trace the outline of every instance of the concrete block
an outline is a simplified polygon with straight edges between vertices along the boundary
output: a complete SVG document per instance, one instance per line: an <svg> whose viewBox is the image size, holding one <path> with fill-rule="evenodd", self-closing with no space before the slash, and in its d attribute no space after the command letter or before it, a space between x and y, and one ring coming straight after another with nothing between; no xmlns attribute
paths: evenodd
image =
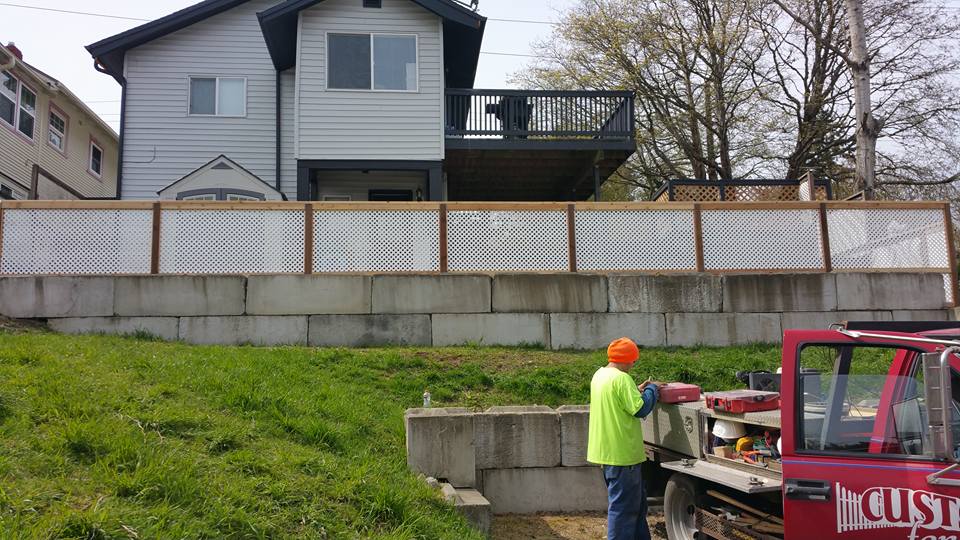
<svg viewBox="0 0 960 540"><path fill-rule="evenodd" d="M475 427L474 437L478 469L528 467L552 467L561 465L560 438L560 425L558 413L547 406L509 406L505 407L492 407L485 412L474 417Z"/></svg>
<svg viewBox="0 0 960 540"><path fill-rule="evenodd" d="M455 506L458 511L467 519L469 523L483 535L489 537L492 521L492 511L490 502L478 491L474 489L457 489Z"/></svg>
<svg viewBox="0 0 960 540"><path fill-rule="evenodd" d="M836 273L838 300L838 310L921 310L942 309L946 307L946 295L944 290L942 274L895 273Z"/></svg>
<svg viewBox="0 0 960 540"><path fill-rule="evenodd" d="M757 274L753 275L734 275L724 276L722 282L724 312L739 312L743 313L772 312L835 311L837 307L836 278L834 274Z"/></svg>
<svg viewBox="0 0 960 540"><path fill-rule="evenodd" d="M557 412L560 418L561 440L561 462L564 467L575 467L588 465L586 459L587 451L589 416L589 405L566 405L558 408Z"/></svg>
<svg viewBox="0 0 960 540"><path fill-rule="evenodd" d="M557 313L606 312L608 304L607 281L605 276L572 274L555 274L545 275L523 274L506 274L493 277L492 306L494 312Z"/></svg>
<svg viewBox="0 0 960 540"><path fill-rule="evenodd" d="M247 280L246 313L253 315L365 314L371 312L371 276L299 275L264 275L262 276L249 276Z"/></svg>
<svg viewBox="0 0 960 540"><path fill-rule="evenodd" d="M782 338L780 314L750 313L686 314L682 313L667 313L666 317L668 346L694 346L698 345L717 346L725 346L754 343L779 343Z"/></svg>
<svg viewBox="0 0 960 540"><path fill-rule="evenodd" d="M177 340L179 336L179 320L175 317L86 317L82 318L72 318L52 319L48 320L48 326L55 331L68 334L95 334L128 335L143 332L164 340L171 341Z"/></svg>
<svg viewBox="0 0 960 540"><path fill-rule="evenodd" d="M946 321L950 320L951 310L944 309L942 310L894 310L892 313L892 319L895 321Z"/></svg>
<svg viewBox="0 0 960 540"><path fill-rule="evenodd" d="M430 346L432 342L431 333L431 321L429 315L316 315L309 318L309 346L332 347L340 346L347 347L358 347L400 345Z"/></svg>
<svg viewBox="0 0 960 540"><path fill-rule="evenodd" d="M677 312L720 312L722 305L722 292L720 276L692 274L690 275L613 275L608 278L610 312L650 312L654 313Z"/></svg>
<svg viewBox="0 0 960 540"><path fill-rule="evenodd" d="M184 317L180 318L179 335L181 340L194 344L255 345L260 346L303 345L307 343L307 316L212 316L210 317Z"/></svg>
<svg viewBox="0 0 960 540"><path fill-rule="evenodd" d="M0 278L0 314L13 318L96 317L113 315L114 279L109 277L30 276L32 277L8 277Z"/></svg>
<svg viewBox="0 0 960 540"><path fill-rule="evenodd" d="M782 325L784 330L793 329L828 329L830 325L847 321L889 321L893 319L890 311L836 311L832 312L795 312L782 314Z"/></svg>
<svg viewBox="0 0 960 540"><path fill-rule="evenodd" d="M434 408L432 409L407 409L404 418L406 437L407 463L411 470L449 482L458 487L476 487L476 466L474 446L474 414L467 409L459 408Z"/></svg>
<svg viewBox="0 0 960 540"><path fill-rule="evenodd" d="M373 277L373 313L489 313L491 309L491 280L490 276L470 275L387 275Z"/></svg>
<svg viewBox="0 0 960 540"><path fill-rule="evenodd" d="M596 466L576 467L494 469L483 471L484 495L490 502L493 514L529 514L543 512L602 512L607 510L607 495L601 467Z"/></svg>
<svg viewBox="0 0 960 540"><path fill-rule="evenodd" d="M114 307L116 315L125 316L185 316L243 315L244 311L246 278L239 276L208 276L137 276L117 277L114 295Z"/></svg>
<svg viewBox="0 0 960 540"><path fill-rule="evenodd" d="M496 313L494 314L445 314L433 315L432 322L433 342L434 346L447 346L469 344L479 344L487 346L550 345L550 327L549 316L542 314L520 314Z"/></svg>
<svg viewBox="0 0 960 540"><path fill-rule="evenodd" d="M550 314L550 325L551 347L555 349L604 349L612 340L626 336L633 339L642 346L661 347L666 345L666 330L664 314L636 313L582 313L578 314Z"/></svg>

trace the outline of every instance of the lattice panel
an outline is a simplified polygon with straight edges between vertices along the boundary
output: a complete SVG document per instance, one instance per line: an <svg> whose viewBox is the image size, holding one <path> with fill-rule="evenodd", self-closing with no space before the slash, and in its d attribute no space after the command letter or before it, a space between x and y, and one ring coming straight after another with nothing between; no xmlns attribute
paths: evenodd
<svg viewBox="0 0 960 540"><path fill-rule="evenodd" d="M499 211L448 211L448 270L456 271L569 271L569 252L566 212L545 210Z"/></svg>
<svg viewBox="0 0 960 540"><path fill-rule="evenodd" d="M720 201L720 190L718 186L696 185L674 185L674 201Z"/></svg>
<svg viewBox="0 0 960 540"><path fill-rule="evenodd" d="M152 212L148 210L66 209L5 209L3 227L3 250L0 273L11 274L121 274L150 273Z"/></svg>
<svg viewBox="0 0 960 540"><path fill-rule="evenodd" d="M160 273L188 274L269 273L302 273L304 266L304 213L298 210L163 210L161 218Z"/></svg>
<svg viewBox="0 0 960 540"><path fill-rule="evenodd" d="M899 269L922 268L948 268L949 264L943 211L939 209L829 209L827 214L832 263L835 269Z"/></svg>
<svg viewBox="0 0 960 540"><path fill-rule="evenodd" d="M822 246L818 209L756 209L752 210L703 210L702 217L704 262L706 270L787 270L824 269Z"/></svg>
<svg viewBox="0 0 960 540"><path fill-rule="evenodd" d="M732 202L755 201L796 201L800 199L800 189L798 185L772 185L762 186L742 185L728 186L724 188L725 200Z"/></svg>
<svg viewBox="0 0 960 540"><path fill-rule="evenodd" d="M439 214L436 210L326 211L314 211L314 272L396 272L439 271Z"/></svg>
<svg viewBox="0 0 960 540"><path fill-rule="evenodd" d="M688 210L630 210L626 211L576 211L575 226L577 268L584 271L669 270L696 270L696 251L693 224L693 212Z"/></svg>

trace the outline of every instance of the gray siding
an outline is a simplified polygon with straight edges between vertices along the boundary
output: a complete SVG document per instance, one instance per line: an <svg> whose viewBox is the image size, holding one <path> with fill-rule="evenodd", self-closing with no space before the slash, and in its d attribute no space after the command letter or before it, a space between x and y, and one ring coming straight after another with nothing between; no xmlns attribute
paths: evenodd
<svg viewBox="0 0 960 540"><path fill-rule="evenodd" d="M384 159L443 160L442 104L443 90L441 25L439 17L408 0L383 0L382 9L364 9L360 0L327 0L301 13L298 67L297 109L298 155L299 159ZM419 89L416 93L361 91L326 91L325 38L327 32L363 32L410 33L418 35Z"/></svg>
<svg viewBox="0 0 960 540"><path fill-rule="evenodd" d="M295 155L295 92L296 76L295 69L290 69L281 73L281 191L291 200L297 200L297 163Z"/></svg>
<svg viewBox="0 0 960 540"><path fill-rule="evenodd" d="M275 4L278 0L252 0L233 9L129 51L126 58L127 101L122 189L123 198L156 198L158 191L223 153L271 185L275 183L275 105L275 73L255 14ZM238 76L247 78L247 116L243 118L188 117L188 79L189 75Z"/></svg>

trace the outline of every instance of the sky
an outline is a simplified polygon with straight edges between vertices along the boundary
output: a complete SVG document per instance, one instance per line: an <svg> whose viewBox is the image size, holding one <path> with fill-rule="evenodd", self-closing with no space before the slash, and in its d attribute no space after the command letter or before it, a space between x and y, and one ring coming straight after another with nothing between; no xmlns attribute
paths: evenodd
<svg viewBox="0 0 960 540"><path fill-rule="evenodd" d="M120 104L120 86L110 77L95 71L91 58L84 46L145 23L141 21L43 11L10 5L30 6L153 20L193 4L199 0L156 0L148 2L141 0L89 0L79 3L74 0L0 0L0 40L4 44L14 41L24 54L24 60L64 83L115 129L119 130ZM483 51L527 55L531 43L549 35L552 28L549 24L538 24L489 20L485 34ZM575 0L480 0L479 12L488 18L546 22L558 20L558 12L574 4ZM522 69L532 58L482 53L475 87L480 88L505 88L510 75Z"/></svg>

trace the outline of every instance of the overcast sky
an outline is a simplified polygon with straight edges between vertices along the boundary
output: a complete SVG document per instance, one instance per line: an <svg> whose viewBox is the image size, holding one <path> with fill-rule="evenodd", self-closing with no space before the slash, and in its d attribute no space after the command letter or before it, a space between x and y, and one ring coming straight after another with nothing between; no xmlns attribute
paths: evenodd
<svg viewBox="0 0 960 540"><path fill-rule="evenodd" d="M92 59L83 46L142 24L138 21L60 13L3 5L15 4L153 20L197 2L197 0L155 0L150 2L122 0L86 0L80 3L73 0L0 0L0 40L5 44L12 41L24 51L24 60L63 82L115 129L119 128L120 87L113 79L94 70ZM549 34L551 26L544 24L531 24L490 20L486 27L483 51L522 54L530 53L530 43ZM556 21L558 11L573 4L575 0L480 0L480 13L489 18L546 21ZM484 54L480 58L476 88L504 88L509 75L523 68L529 58Z"/></svg>

